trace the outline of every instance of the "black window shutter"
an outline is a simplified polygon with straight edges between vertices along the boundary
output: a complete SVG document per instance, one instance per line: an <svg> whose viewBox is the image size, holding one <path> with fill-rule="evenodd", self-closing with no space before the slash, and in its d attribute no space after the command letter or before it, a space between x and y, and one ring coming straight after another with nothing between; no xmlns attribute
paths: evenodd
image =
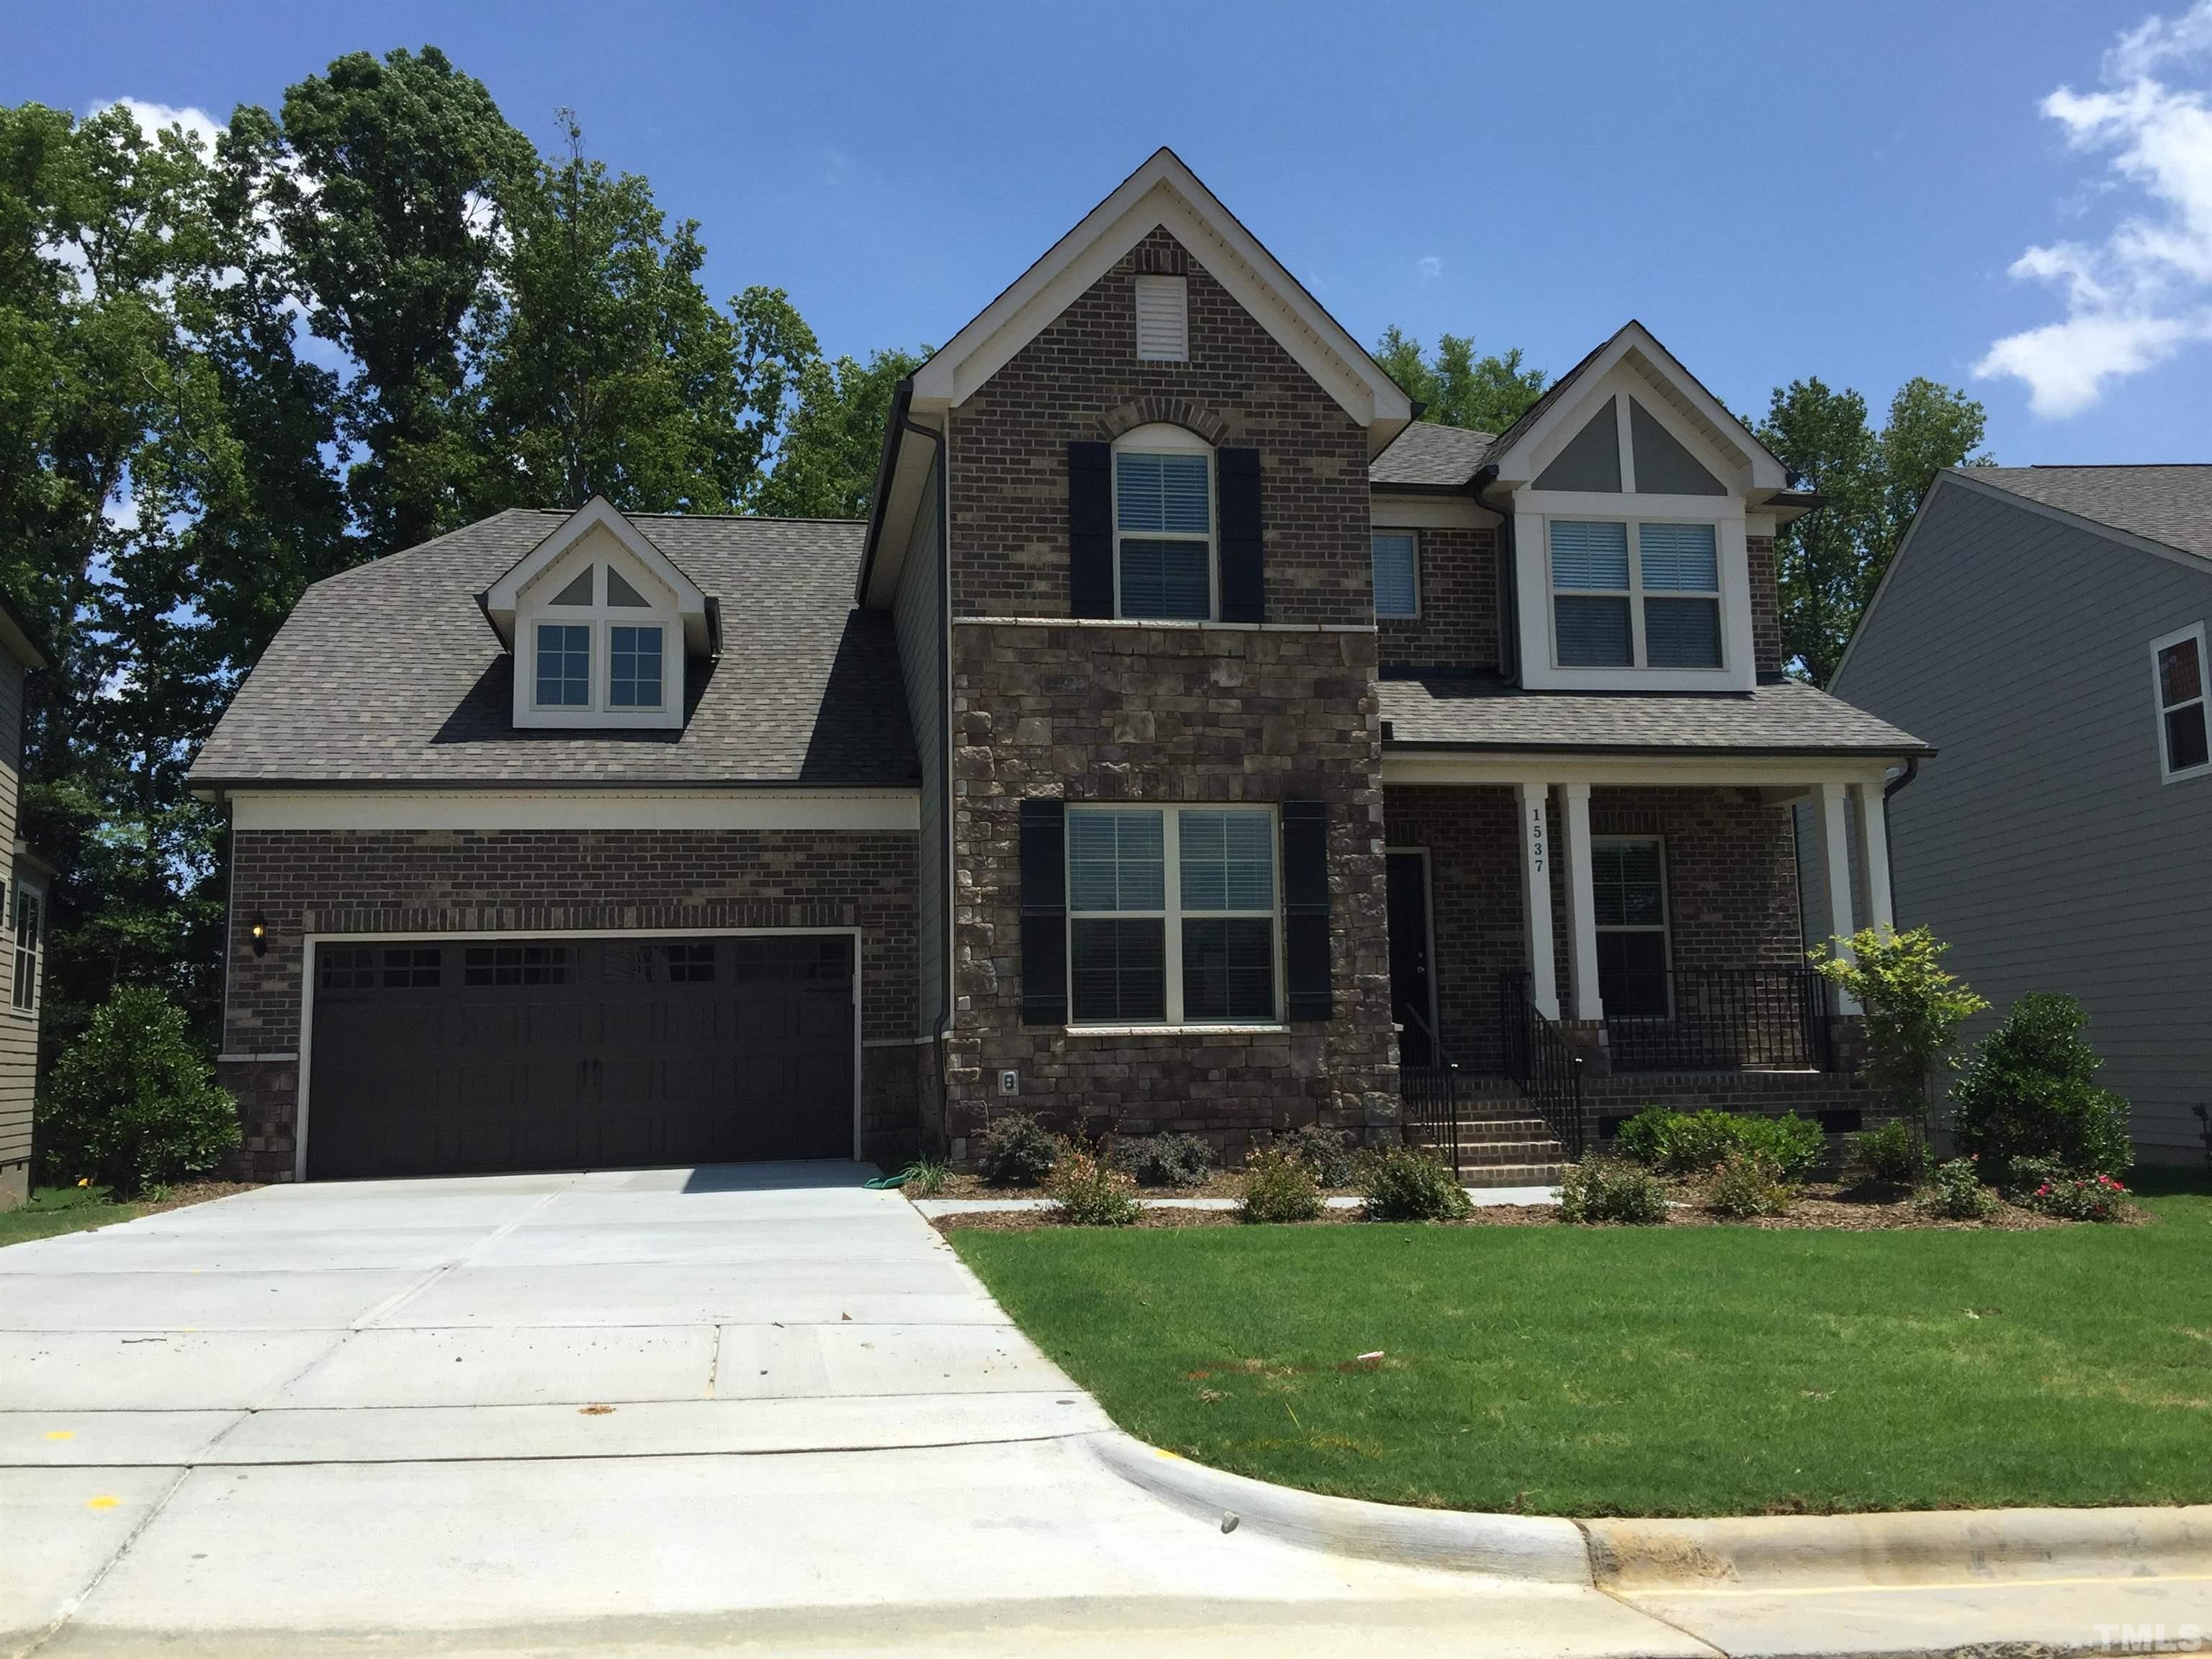
<svg viewBox="0 0 2212 1659"><path fill-rule="evenodd" d="M1066 971L1067 929L1065 885L1065 803L1057 799L1027 799L1021 804L1019 854L1022 1019L1025 1025L1066 1024Z"/></svg>
<svg viewBox="0 0 2212 1659"><path fill-rule="evenodd" d="M1334 1015L1330 965L1330 914L1328 860L1328 809L1325 802L1285 802L1280 810L1285 901L1285 950L1287 1018L1293 1021L1328 1019Z"/></svg>
<svg viewBox="0 0 2212 1659"><path fill-rule="evenodd" d="M1114 612L1114 558L1110 445L1103 442L1072 441L1068 444L1070 584L1071 614L1079 617L1110 617Z"/></svg>
<svg viewBox="0 0 2212 1659"><path fill-rule="evenodd" d="M1218 451L1219 556L1222 622L1257 623L1264 622L1264 567L1259 452L1253 449L1224 448Z"/></svg>

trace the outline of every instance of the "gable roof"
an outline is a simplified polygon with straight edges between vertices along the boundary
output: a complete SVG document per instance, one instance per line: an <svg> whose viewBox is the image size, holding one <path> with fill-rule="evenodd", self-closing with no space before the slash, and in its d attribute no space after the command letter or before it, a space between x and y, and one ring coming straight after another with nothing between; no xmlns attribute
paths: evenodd
<svg viewBox="0 0 2212 1659"><path fill-rule="evenodd" d="M485 614L506 646L514 647L516 611L523 589L595 529L605 529L629 556L675 595L689 653L703 655L709 648L707 597L685 572L604 496L595 497L559 523L520 560L490 584L481 602Z"/></svg>
<svg viewBox="0 0 2212 1659"><path fill-rule="evenodd" d="M1370 465L1370 486L1379 490L1395 486L1416 489L1464 489L1476 475L1495 440L1495 434L1418 420L1407 427Z"/></svg>
<svg viewBox="0 0 2212 1659"><path fill-rule="evenodd" d="M964 401L1154 228L1165 227L1370 435L1370 453L1413 417L1410 400L1367 352L1214 196L1172 150L1163 147L1150 157L915 373L914 398L918 405L945 408Z"/></svg>
<svg viewBox="0 0 2212 1659"><path fill-rule="evenodd" d="M2178 550L2212 560L2212 464L2155 464L2111 465L2045 465L1958 469L1959 476L1966 482L1984 483L2103 526L2126 531Z"/></svg>
<svg viewBox="0 0 2212 1659"><path fill-rule="evenodd" d="M720 603L724 637L719 659L690 661L682 729L516 729L513 720L513 661L477 605L481 594L571 514L516 509L315 584L301 599L195 759L189 782L196 789L313 785L458 786L882 785L912 788L918 775L890 616L850 607L865 526L855 522L636 515L629 521Z"/></svg>

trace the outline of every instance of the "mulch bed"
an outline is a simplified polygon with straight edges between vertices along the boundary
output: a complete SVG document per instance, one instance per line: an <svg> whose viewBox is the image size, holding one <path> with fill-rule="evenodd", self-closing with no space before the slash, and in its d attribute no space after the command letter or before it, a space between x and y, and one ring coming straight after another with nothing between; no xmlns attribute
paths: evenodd
<svg viewBox="0 0 2212 1659"><path fill-rule="evenodd" d="M146 1199L137 1200L141 1215L160 1213L255 1189L264 1183L217 1181L210 1180L179 1183L167 1188L165 1196L158 1200Z"/></svg>

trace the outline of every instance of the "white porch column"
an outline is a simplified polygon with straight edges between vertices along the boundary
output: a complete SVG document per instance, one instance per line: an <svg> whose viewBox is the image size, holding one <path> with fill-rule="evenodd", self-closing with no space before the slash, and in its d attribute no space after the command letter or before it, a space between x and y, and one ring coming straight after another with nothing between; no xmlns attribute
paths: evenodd
<svg viewBox="0 0 2212 1659"><path fill-rule="evenodd" d="M1830 945L1838 957L1848 960L1851 954L1849 939L1852 933L1851 875L1845 785L1824 781L1814 787L1813 799L1816 832L1827 900L1826 931ZM1838 1012L1857 1013L1856 1000L1838 988L1835 995Z"/></svg>
<svg viewBox="0 0 2212 1659"><path fill-rule="evenodd" d="M1868 927L1888 929L1894 927L1886 825L1886 800L1881 784L1858 783L1852 785L1862 836L1862 862Z"/></svg>
<svg viewBox="0 0 2212 1659"><path fill-rule="evenodd" d="M1552 854L1547 814L1548 784L1522 782L1518 787L1522 826L1520 836L1524 902L1524 920L1532 998L1537 1009L1553 1021L1559 1018L1552 921L1551 894Z"/></svg>
<svg viewBox="0 0 2212 1659"><path fill-rule="evenodd" d="M1565 845L1570 981L1574 1019L1595 1022L1603 1017L1598 976L1594 901L1594 877L1589 822L1590 784L1569 782L1561 786Z"/></svg>

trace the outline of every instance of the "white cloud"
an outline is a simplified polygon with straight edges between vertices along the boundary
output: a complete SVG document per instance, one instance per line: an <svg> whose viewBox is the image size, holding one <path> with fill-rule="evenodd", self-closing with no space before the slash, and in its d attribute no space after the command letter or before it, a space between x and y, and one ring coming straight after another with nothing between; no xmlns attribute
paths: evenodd
<svg viewBox="0 0 2212 1659"><path fill-rule="evenodd" d="M2212 78L2212 0L2197 0L2188 11L2172 19L2154 17L2121 36L2103 58L2100 89L2081 93L2063 86L2043 100L2042 113L2061 125L2069 149L2106 155L2109 185L2145 198L2143 209L2124 218L2099 242L2069 241L2031 246L2009 269L2014 277L2051 283L2065 295L2066 318L1995 341L1975 370L1983 376L2011 375L2026 381L2035 413L2061 418L2094 405L2110 381L2148 370L2193 343L2212 341L2212 104L2206 86L2182 80Z"/></svg>
<svg viewBox="0 0 2212 1659"><path fill-rule="evenodd" d="M1444 264L1439 256L1431 255L1422 257L1416 262L1415 270L1419 281L1425 284L1441 279Z"/></svg>
<svg viewBox="0 0 2212 1659"><path fill-rule="evenodd" d="M94 115L118 106L128 111L149 140L168 127L179 127L200 142L204 154L212 154L216 142L226 125L197 106L176 106L128 97L96 101L87 112Z"/></svg>

